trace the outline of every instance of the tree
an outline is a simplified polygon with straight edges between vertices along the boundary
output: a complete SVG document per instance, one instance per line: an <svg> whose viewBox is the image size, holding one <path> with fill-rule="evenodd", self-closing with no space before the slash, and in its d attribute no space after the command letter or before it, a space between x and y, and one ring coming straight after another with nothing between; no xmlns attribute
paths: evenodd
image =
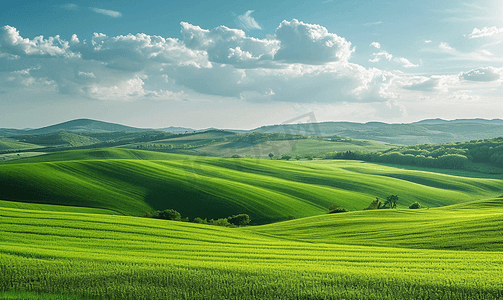
<svg viewBox="0 0 503 300"><path fill-rule="evenodd" d="M293 157L290 155L284 154L286 155L282 155L281 159L283 160L287 160L287 161Z"/></svg>
<svg viewBox="0 0 503 300"><path fill-rule="evenodd" d="M268 156L270 157L271 161L274 156L274 154L273 153L269 153L269 155Z"/></svg>
<svg viewBox="0 0 503 300"><path fill-rule="evenodd" d="M245 214L237 214L239 215L234 215L227 218L227 220L228 222L237 226L245 226L249 224L250 223L250 219L249 215Z"/></svg>
<svg viewBox="0 0 503 300"><path fill-rule="evenodd" d="M414 203L412 203L409 207L409 209L417 209L421 208L421 207L420 203L416 202Z"/></svg>
<svg viewBox="0 0 503 300"><path fill-rule="evenodd" d="M396 208L396 207L398 200L398 196L396 195L391 195L387 197L385 202L384 203L383 208L389 207L390 208Z"/></svg>
<svg viewBox="0 0 503 300"><path fill-rule="evenodd" d="M153 214L153 218L157 218L161 219L170 220L181 221L181 214L175 210L173 209L167 209L163 211L157 211Z"/></svg>

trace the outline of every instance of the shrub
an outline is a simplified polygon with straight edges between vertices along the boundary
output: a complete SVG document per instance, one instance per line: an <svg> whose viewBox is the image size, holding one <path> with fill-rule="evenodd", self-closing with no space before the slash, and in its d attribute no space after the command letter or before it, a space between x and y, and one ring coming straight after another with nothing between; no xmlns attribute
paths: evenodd
<svg viewBox="0 0 503 300"><path fill-rule="evenodd" d="M208 222L206 218L205 219L199 218L201 217L196 217L193 221L194 223L203 224L208 224Z"/></svg>
<svg viewBox="0 0 503 300"><path fill-rule="evenodd" d="M236 154L235 154L230 157L232 158L241 158L241 156Z"/></svg>
<svg viewBox="0 0 503 300"><path fill-rule="evenodd" d="M420 203L416 202L414 203L412 203L409 207L409 209L419 209L421 207Z"/></svg>
<svg viewBox="0 0 503 300"><path fill-rule="evenodd" d="M228 218L222 218L215 220L211 219L208 223L210 225L222 226L231 227L234 225L230 223L229 223L227 219Z"/></svg>
<svg viewBox="0 0 503 300"><path fill-rule="evenodd" d="M327 213L331 214L334 213L338 213L349 212L349 210L344 209L346 208L339 207L335 207L337 208L334 208Z"/></svg>
<svg viewBox="0 0 503 300"><path fill-rule="evenodd" d="M234 225L239 226L245 226L249 224L250 223L250 219L249 215L245 214L237 214L239 215L234 215L227 218L228 222Z"/></svg>
<svg viewBox="0 0 503 300"><path fill-rule="evenodd" d="M181 214L175 210L173 209L167 209L163 211L157 211L154 213L152 217L155 218L169 220L181 221Z"/></svg>

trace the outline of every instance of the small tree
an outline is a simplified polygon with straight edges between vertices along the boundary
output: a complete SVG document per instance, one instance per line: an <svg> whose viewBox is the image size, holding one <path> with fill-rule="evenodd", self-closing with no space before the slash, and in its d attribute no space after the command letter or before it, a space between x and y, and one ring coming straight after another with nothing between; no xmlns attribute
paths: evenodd
<svg viewBox="0 0 503 300"><path fill-rule="evenodd" d="M409 207L409 209L417 209L421 208L421 207L420 203L416 202L414 203L412 203Z"/></svg>
<svg viewBox="0 0 503 300"><path fill-rule="evenodd" d="M181 214L175 210L173 209L167 209L163 211L156 211L153 215L154 218L169 220L181 221Z"/></svg>
<svg viewBox="0 0 503 300"><path fill-rule="evenodd" d="M274 156L274 154L273 153L269 153L269 155L268 156L270 157L271 161Z"/></svg>
<svg viewBox="0 0 503 300"><path fill-rule="evenodd" d="M245 214L237 214L239 215L234 215L227 218L228 222L237 226L245 226L249 224L250 223L250 219L249 215Z"/></svg>
<svg viewBox="0 0 503 300"><path fill-rule="evenodd" d="M287 161L291 159L293 157L290 155L284 154L286 155L282 155L281 159L283 160L287 160Z"/></svg>
<svg viewBox="0 0 503 300"><path fill-rule="evenodd" d="M204 224L208 224L208 222L206 218L205 219L199 218L201 217L197 217L192 221L195 223Z"/></svg>

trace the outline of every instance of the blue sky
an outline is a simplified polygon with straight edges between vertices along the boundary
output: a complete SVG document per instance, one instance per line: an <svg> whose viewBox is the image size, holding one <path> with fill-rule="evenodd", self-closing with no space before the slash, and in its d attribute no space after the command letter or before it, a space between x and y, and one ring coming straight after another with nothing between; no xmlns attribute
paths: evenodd
<svg viewBox="0 0 503 300"><path fill-rule="evenodd" d="M90 118L142 127L185 126L195 128L247 128L278 123L312 111L318 121L358 121L411 122L426 118L501 118L503 114L503 1L337 1L316 1L183 1L18 1L13 4L0 4L0 127L38 127L78 118Z"/></svg>

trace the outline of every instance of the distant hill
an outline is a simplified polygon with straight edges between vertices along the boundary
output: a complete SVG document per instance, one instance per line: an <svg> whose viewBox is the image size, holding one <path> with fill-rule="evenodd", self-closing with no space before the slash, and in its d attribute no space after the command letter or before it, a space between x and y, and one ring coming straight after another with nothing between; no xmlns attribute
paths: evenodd
<svg viewBox="0 0 503 300"><path fill-rule="evenodd" d="M196 130L190 128L178 127L171 126L166 128L157 129L158 131L162 131L175 133L179 133L192 132Z"/></svg>
<svg viewBox="0 0 503 300"><path fill-rule="evenodd" d="M374 140L394 144L412 145L429 143L433 144L453 142L465 142L465 141L486 139L503 136L503 120L498 119L492 120L477 119L457 120L449 121L438 119L406 124L390 124L378 122L361 123L343 122L330 122L295 124L286 124L265 126L252 130L255 132L269 132L329 136L336 135L353 138Z"/></svg>
<svg viewBox="0 0 503 300"><path fill-rule="evenodd" d="M94 144L100 142L100 140L92 137L84 136L62 130L61 131L42 134L32 134L28 135L16 136L16 137L20 142L24 142L34 144L46 146L55 146L76 147Z"/></svg>
<svg viewBox="0 0 503 300"><path fill-rule="evenodd" d="M54 132L61 130L64 130L68 132L82 133L83 132L93 132L97 133L110 132L121 132L125 131L130 132L134 132L147 131L152 129L142 129L118 124L94 120L88 119L79 119L53 125L37 129L29 130L25 131L26 134L42 134Z"/></svg>

